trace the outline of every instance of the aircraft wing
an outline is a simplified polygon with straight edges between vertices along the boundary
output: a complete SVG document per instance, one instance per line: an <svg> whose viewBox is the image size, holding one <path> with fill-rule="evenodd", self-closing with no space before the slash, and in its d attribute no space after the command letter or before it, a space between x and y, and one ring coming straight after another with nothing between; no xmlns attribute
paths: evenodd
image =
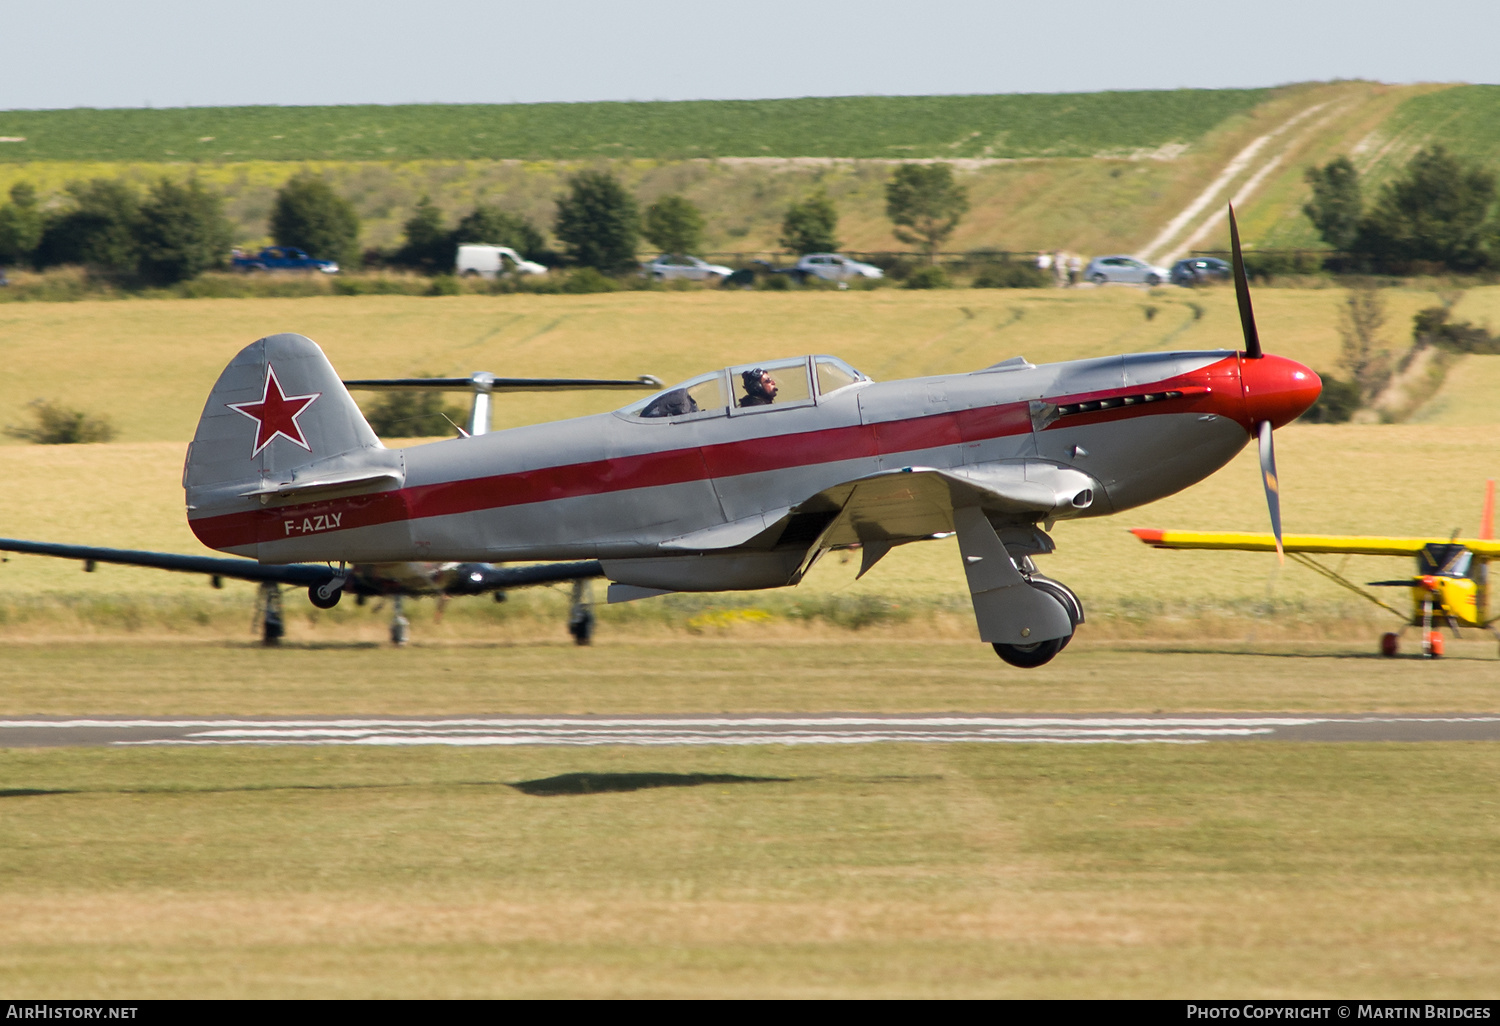
<svg viewBox="0 0 1500 1026"><path fill-rule="evenodd" d="M147 551L129 550L7 539L0 539L0 550L92 562L139 566L218 577L301 586L321 585L335 575L333 569L322 564L261 564L249 559L193 556ZM481 563L467 564L463 575L445 590L452 594L472 594L603 576L598 560L514 566L499 566Z"/></svg>
<svg viewBox="0 0 1500 1026"><path fill-rule="evenodd" d="M93 562L150 567L160 569L255 581L302 585L320 584L330 579L334 572L328 566L316 564L260 564L250 559L192 556L166 553L61 544L11 539L0 539L0 550Z"/></svg>
<svg viewBox="0 0 1500 1026"><path fill-rule="evenodd" d="M948 469L910 468L864 477L826 490L799 505L796 511L838 510L822 538L822 547L917 539L954 530L954 509L975 506L996 519L1014 518L1017 524L1030 523L1088 506L1097 482L1082 472L1049 464L1018 463L997 467Z"/></svg>
<svg viewBox="0 0 1500 1026"><path fill-rule="evenodd" d="M1441 537L1337 536L1302 535L1284 535L1283 548L1288 553L1305 553L1415 556L1430 544L1453 544L1463 546L1479 557L1487 559L1500 557L1500 541ZM1277 549L1273 535L1264 533L1170 531L1138 528L1131 532L1146 544L1165 549L1207 549L1273 552Z"/></svg>

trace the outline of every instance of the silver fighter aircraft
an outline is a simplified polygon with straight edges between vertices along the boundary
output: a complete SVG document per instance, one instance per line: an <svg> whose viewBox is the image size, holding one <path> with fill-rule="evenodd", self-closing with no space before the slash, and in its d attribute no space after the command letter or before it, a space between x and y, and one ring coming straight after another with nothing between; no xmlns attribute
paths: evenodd
<svg viewBox="0 0 1500 1026"><path fill-rule="evenodd" d="M1034 559L1055 549L1048 532L1057 520L1108 515L1169 495L1208 476L1257 438L1274 530L1281 534L1271 430L1299 416L1321 393L1319 377L1301 364L1261 352L1231 210L1234 269L1246 350L1141 354L1041 365L1017 357L974 372L879 383L830 355L797 356L709 371L614 412L397 449L383 447L317 344L298 334L279 334L255 341L230 361L208 398L186 461L184 480L190 528L209 547L269 564L308 562L340 564L313 593L320 603L333 604L353 579L350 564L598 560L612 603L681 591L761 589L795 585L827 551L860 546L863 574L894 546L956 532L981 638L1012 666L1039 666L1061 651L1085 617L1075 593L1037 571Z"/></svg>

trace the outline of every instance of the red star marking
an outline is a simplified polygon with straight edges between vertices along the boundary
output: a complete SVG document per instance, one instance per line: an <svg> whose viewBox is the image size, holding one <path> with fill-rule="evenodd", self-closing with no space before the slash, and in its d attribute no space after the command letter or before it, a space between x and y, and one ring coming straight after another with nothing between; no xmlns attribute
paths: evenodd
<svg viewBox="0 0 1500 1026"><path fill-rule="evenodd" d="M257 434L252 459L256 456L278 435L311 452L311 448L296 420L322 393L318 392L299 396L285 396L273 368L268 364L262 398L257 402L226 404L231 409L257 422Z"/></svg>

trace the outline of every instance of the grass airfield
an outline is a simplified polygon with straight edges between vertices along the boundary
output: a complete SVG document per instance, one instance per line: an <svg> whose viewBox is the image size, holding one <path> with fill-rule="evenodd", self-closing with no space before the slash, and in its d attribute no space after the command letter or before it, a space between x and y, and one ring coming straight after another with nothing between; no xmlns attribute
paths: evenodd
<svg viewBox="0 0 1500 1026"><path fill-rule="evenodd" d="M592 996L1488 997L1500 983L1500 824L1493 790L1500 752L1487 744L1190 746L891 745L814 748L384 749L324 748L0 750L0 984L11 992L55 997ZM542 590L494 602L415 603L415 645L384 647L384 614L347 606L319 615L289 594L289 643L273 651L252 644L248 586L213 593L200 578L14 557L0 567L0 716L761 711L1497 711L1500 667L1492 640L1452 644L1444 661L1380 660L1372 652L1385 615L1296 568L1251 555L1152 552L1124 532L1130 526L1261 529L1264 506L1252 453L1192 490L1126 516L1061 525L1046 569L1081 592L1091 620L1062 657L1036 672L1011 671L974 641L952 543L904 546L855 585L852 565L832 556L795 592L651 611L643 602L605 611L594 648L574 649L561 631L562 597ZM181 517L180 455L214 376L238 347L269 330L302 330L322 343L346 377L429 371L688 375L707 366L813 349L840 353L881 379L973 368L1021 353L1035 360L1237 344L1232 293L1110 289L1049 292L718 294L10 304L0 308L0 422L38 394L116 418L119 443L46 449L3 441L9 486L0 493L0 535L198 553ZM1485 412L1489 363L1472 362L1408 426L1290 426L1277 439L1288 531L1426 533L1476 527L1484 477L1500 475L1500 414ZM1335 359L1338 290L1261 289L1255 299L1267 348L1325 369ZM794 613L802 595L829 608L867 596L911 609L855 629ZM500 403L496 427L619 405L607 395ZM1435 293L1389 289L1393 338ZM1500 310L1500 289L1468 293L1455 314L1482 323ZM1407 570L1379 560L1347 568L1360 580Z"/></svg>
<svg viewBox="0 0 1500 1026"><path fill-rule="evenodd" d="M103 998L201 997L948 996L1029 997L1483 997L1495 993L1498 959L1493 787L1500 751L1487 745L1231 745L1213 746L852 746L845 748L514 750L65 750L5 752L5 930L0 937L0 979L12 993ZM588 791L557 794L560 774L588 773Z"/></svg>

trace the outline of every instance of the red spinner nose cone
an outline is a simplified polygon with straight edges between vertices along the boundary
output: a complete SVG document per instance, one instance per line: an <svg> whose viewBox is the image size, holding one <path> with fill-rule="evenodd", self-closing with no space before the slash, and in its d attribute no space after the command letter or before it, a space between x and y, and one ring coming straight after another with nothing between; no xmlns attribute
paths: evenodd
<svg viewBox="0 0 1500 1026"><path fill-rule="evenodd" d="M1318 399L1322 389L1321 378L1309 368L1293 360L1271 355L1266 355L1258 359L1241 359L1240 372L1244 400L1251 424L1269 420L1274 428L1282 427L1302 414Z"/></svg>

